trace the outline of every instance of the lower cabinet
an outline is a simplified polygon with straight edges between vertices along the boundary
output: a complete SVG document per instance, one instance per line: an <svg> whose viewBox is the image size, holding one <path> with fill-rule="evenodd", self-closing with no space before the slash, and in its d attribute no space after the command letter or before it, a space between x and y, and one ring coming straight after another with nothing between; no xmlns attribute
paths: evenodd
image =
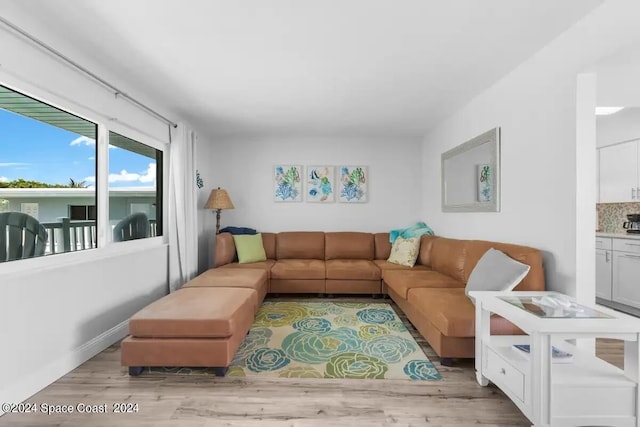
<svg viewBox="0 0 640 427"><path fill-rule="evenodd" d="M604 249L596 249L596 297L610 301L612 298L612 251Z"/></svg>
<svg viewBox="0 0 640 427"><path fill-rule="evenodd" d="M637 253L613 251L612 300L619 303L631 306L636 308L640 308L640 254Z"/></svg>

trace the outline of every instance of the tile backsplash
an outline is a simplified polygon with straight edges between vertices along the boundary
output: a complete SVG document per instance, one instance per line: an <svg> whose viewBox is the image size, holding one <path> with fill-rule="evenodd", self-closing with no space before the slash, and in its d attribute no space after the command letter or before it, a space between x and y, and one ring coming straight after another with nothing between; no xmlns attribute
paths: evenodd
<svg viewBox="0 0 640 427"><path fill-rule="evenodd" d="M602 203L596 204L598 219L598 231L609 233L623 233L627 231L623 227L623 222L627 221L626 215L633 213L640 213L640 202L629 202L627 203Z"/></svg>

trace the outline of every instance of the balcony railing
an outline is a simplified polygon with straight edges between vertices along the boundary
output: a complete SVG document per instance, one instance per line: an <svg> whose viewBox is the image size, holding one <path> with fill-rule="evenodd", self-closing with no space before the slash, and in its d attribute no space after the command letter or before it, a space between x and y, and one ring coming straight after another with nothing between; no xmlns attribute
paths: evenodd
<svg viewBox="0 0 640 427"><path fill-rule="evenodd" d="M96 248L97 246L96 220L77 221L73 221L68 218L59 218L58 222L41 223L47 231L47 241L45 251L45 255ZM157 227L156 220L149 220L150 236L154 238L157 234Z"/></svg>

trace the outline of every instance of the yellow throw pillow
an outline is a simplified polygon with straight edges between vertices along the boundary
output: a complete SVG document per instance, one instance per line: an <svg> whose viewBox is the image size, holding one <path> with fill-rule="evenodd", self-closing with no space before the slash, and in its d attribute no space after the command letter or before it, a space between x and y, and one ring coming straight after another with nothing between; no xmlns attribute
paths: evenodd
<svg viewBox="0 0 640 427"><path fill-rule="evenodd" d="M239 264L263 261L267 259L263 244L262 235L260 233L253 235L232 235L238 256Z"/></svg>
<svg viewBox="0 0 640 427"><path fill-rule="evenodd" d="M414 237L406 239L401 237L397 237L393 244L390 255L387 261L391 263L412 267L415 265L419 252L421 237Z"/></svg>

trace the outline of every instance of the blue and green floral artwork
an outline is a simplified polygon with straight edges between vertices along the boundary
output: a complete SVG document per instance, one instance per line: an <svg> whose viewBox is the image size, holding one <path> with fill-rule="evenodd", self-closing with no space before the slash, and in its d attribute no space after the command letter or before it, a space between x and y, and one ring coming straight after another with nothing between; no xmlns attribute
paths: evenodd
<svg viewBox="0 0 640 427"><path fill-rule="evenodd" d="M334 187L334 166L308 166L306 172L306 201L313 202L335 202Z"/></svg>
<svg viewBox="0 0 640 427"><path fill-rule="evenodd" d="M339 192L339 202L356 203L366 202L368 198L368 177L367 168L364 166L341 166L340 169Z"/></svg>
<svg viewBox="0 0 640 427"><path fill-rule="evenodd" d="M227 376L249 376L258 375L287 378L331 378L436 380L441 378L438 372L408 331L389 304L381 303L284 302L266 301L260 309L253 326L237 352L228 372Z"/></svg>
<svg viewBox="0 0 640 427"><path fill-rule="evenodd" d="M477 165L478 181L478 202L488 202L492 201L491 176L491 169L490 165L486 164Z"/></svg>
<svg viewBox="0 0 640 427"><path fill-rule="evenodd" d="M274 200L283 202L300 201L302 200L302 186L301 173L302 167L298 165L276 165L274 168L274 184L275 188L274 193Z"/></svg>

